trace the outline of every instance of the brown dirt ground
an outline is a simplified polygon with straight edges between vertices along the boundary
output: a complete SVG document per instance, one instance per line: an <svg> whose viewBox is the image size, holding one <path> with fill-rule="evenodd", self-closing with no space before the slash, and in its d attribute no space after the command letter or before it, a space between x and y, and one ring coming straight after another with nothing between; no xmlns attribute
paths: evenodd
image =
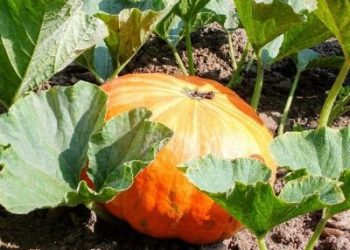
<svg viewBox="0 0 350 250"><path fill-rule="evenodd" d="M41 210L35 211L27 215L12 215L0 208L0 249L134 249L201 249L205 250L234 249L256 249L256 245L252 235L244 229L231 239L208 246L193 246L177 240L161 240L142 235L136 232L125 223L117 220L112 224L97 218L95 214L83 207L75 208L62 208ZM314 128L317 124L318 114L329 89L336 76L337 70L327 68L310 70L303 73L286 129L290 129L297 124L307 128ZM231 76L230 62L226 37L224 32L215 24L197 31L192 37L195 50L195 60L197 68L196 75L213 79L225 84ZM259 108L262 117L272 131L276 130L295 71L292 61L285 60L272 66L265 71L265 83ZM320 217L320 213L313 213L293 219L274 229L267 237L267 242L269 249L302 249ZM125 69L122 74L137 72L165 72L171 74L180 74L170 51L164 42L152 37ZM350 249L350 212L345 212L336 216L329 221L316 249ZM53 85L70 85L82 79L93 83L94 79L85 69L73 64L50 80L42 89L48 88ZM235 90L248 102L253 89L255 77L255 66L253 65L248 72L244 71L244 79L242 84ZM341 50L335 40L331 40L314 48L324 54L341 54ZM238 60L243 49L246 38L243 31L239 29L233 36ZM350 124L349 116L345 115L335 122L334 127L344 127ZM186 63L184 45L180 44L179 51ZM275 186L276 190L280 189L282 185L279 177ZM282 170L279 175L284 176Z"/></svg>

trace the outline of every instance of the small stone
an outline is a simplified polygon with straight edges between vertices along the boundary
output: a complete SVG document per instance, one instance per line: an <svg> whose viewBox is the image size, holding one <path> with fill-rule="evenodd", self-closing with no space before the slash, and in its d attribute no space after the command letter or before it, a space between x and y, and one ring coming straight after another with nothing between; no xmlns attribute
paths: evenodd
<svg viewBox="0 0 350 250"><path fill-rule="evenodd" d="M338 229L327 227L323 229L322 235L323 237L327 237L334 236L338 238L339 237L344 235L344 232Z"/></svg>

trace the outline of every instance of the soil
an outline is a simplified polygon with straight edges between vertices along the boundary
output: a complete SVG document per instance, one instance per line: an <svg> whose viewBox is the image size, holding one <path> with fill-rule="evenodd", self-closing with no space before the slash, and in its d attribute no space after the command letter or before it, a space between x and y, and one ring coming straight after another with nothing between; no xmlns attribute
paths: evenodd
<svg viewBox="0 0 350 250"><path fill-rule="evenodd" d="M201 249L206 250L237 249L248 250L257 248L253 236L246 230L241 231L232 238L219 243L205 246L190 245L178 240L160 240L137 233L124 222L116 220L112 223L97 218L95 214L84 207L62 208L39 210L26 215L13 215L0 208L0 249L141 249L185 249ZM337 70L328 68L318 69L303 72L289 118L287 130L291 130L295 126L300 126L304 128L316 128L318 116L326 95L337 74ZM232 73L226 35L218 25L211 25L200 30L192 35L197 75L216 80L224 84L228 82ZM295 72L295 66L291 60L285 60L273 65L265 71L265 83L259 108L260 115L272 132L275 133ZM274 229L267 237L268 249L303 249L320 218L321 213L317 212L293 219ZM122 74L141 72L163 72L171 74L181 74L170 51L165 43L153 36L151 38L128 65ZM350 249L350 212L345 212L332 218L328 223L316 249ZM45 84L41 89L47 89L54 85L71 85L80 80L95 82L93 76L78 65L72 64ZM256 68L253 64L249 70L243 72L243 82L235 91L248 102L253 90ZM324 55L341 55L341 49L335 40L330 40L313 48ZM238 30L233 36L237 61L239 59L245 43L246 37L243 30ZM334 122L334 127L344 127L350 124L350 117L345 115ZM283 185L281 177L286 173L280 169L275 186L276 191L280 190ZM186 64L184 44L179 44L179 52Z"/></svg>

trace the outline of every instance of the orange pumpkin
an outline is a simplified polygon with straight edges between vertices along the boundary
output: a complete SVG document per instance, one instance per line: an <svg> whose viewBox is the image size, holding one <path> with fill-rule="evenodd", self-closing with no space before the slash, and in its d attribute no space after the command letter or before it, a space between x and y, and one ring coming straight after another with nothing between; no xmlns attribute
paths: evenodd
<svg viewBox="0 0 350 250"><path fill-rule="evenodd" d="M195 77L175 77L164 74L149 74L141 74L127 75L113 80L102 86L108 97L107 120L125 111L138 107L146 107L153 112L152 119L166 125L174 131L174 135L170 141L159 153L153 163L137 176L132 187L105 205L106 209L114 215L127 221L135 229L145 234L160 238L179 238L188 242L200 244L212 243L229 237L241 229L241 225L228 214L210 198L196 189L177 168L177 165L194 158L212 153L224 158L232 158L253 156L264 160L267 165L275 172L275 166L267 149L273 138L254 110L241 99L234 92L214 81Z"/></svg>

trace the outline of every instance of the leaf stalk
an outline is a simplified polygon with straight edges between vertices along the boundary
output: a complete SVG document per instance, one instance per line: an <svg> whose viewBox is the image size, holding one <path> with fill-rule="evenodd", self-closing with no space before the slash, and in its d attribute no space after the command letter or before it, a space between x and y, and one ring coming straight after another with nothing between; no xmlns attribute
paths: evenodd
<svg viewBox="0 0 350 250"><path fill-rule="evenodd" d="M231 89L232 89L239 85L241 81L240 80L240 75L244 66L251 46L249 42L250 41L247 41L244 49L240 60L237 66L237 68L236 70L232 76L228 84L226 85Z"/></svg>
<svg viewBox="0 0 350 250"><path fill-rule="evenodd" d="M318 127L325 127L329 124L329 120L331 112L339 92L346 78L350 68L350 57L346 57L346 58L342 67L331 89L328 94L321 112Z"/></svg>
<svg viewBox="0 0 350 250"><path fill-rule="evenodd" d="M265 238L264 236L259 238L258 237L257 241L259 249L260 250L268 250L268 249L266 245Z"/></svg>
<svg viewBox="0 0 350 250"><path fill-rule="evenodd" d="M190 34L191 32L191 22L189 21L190 22L186 22L185 27L185 37L186 49L188 60L189 70L189 74L191 75L195 75L194 65L193 52L191 38Z"/></svg>
<svg viewBox="0 0 350 250"><path fill-rule="evenodd" d="M235 57L235 53L234 49L231 34L232 36L232 32L226 32L227 38L228 38L229 52L231 60L231 64L232 64L231 66L234 71L236 71L238 67Z"/></svg>
<svg viewBox="0 0 350 250"><path fill-rule="evenodd" d="M284 133L284 128L287 120L291 105L293 101L296 89L297 88L302 71L301 69L297 69L297 72L291 88L289 94L285 107L283 113L280 124L278 130L278 135L280 135Z"/></svg>
<svg viewBox="0 0 350 250"><path fill-rule="evenodd" d="M261 55L261 51L259 51L257 57L257 75L254 90L253 95L251 101L251 105L256 111L260 100L264 77L264 68L262 59Z"/></svg>
<svg viewBox="0 0 350 250"><path fill-rule="evenodd" d="M171 49L176 62L178 66L184 75L188 76L189 74L184 64L183 63L181 58L175 47L169 43L168 44Z"/></svg>
<svg viewBox="0 0 350 250"><path fill-rule="evenodd" d="M305 250L313 250L318 241L319 238L328 220L331 216L326 207L322 211L322 217L317 226L312 236L308 242L306 246Z"/></svg>

